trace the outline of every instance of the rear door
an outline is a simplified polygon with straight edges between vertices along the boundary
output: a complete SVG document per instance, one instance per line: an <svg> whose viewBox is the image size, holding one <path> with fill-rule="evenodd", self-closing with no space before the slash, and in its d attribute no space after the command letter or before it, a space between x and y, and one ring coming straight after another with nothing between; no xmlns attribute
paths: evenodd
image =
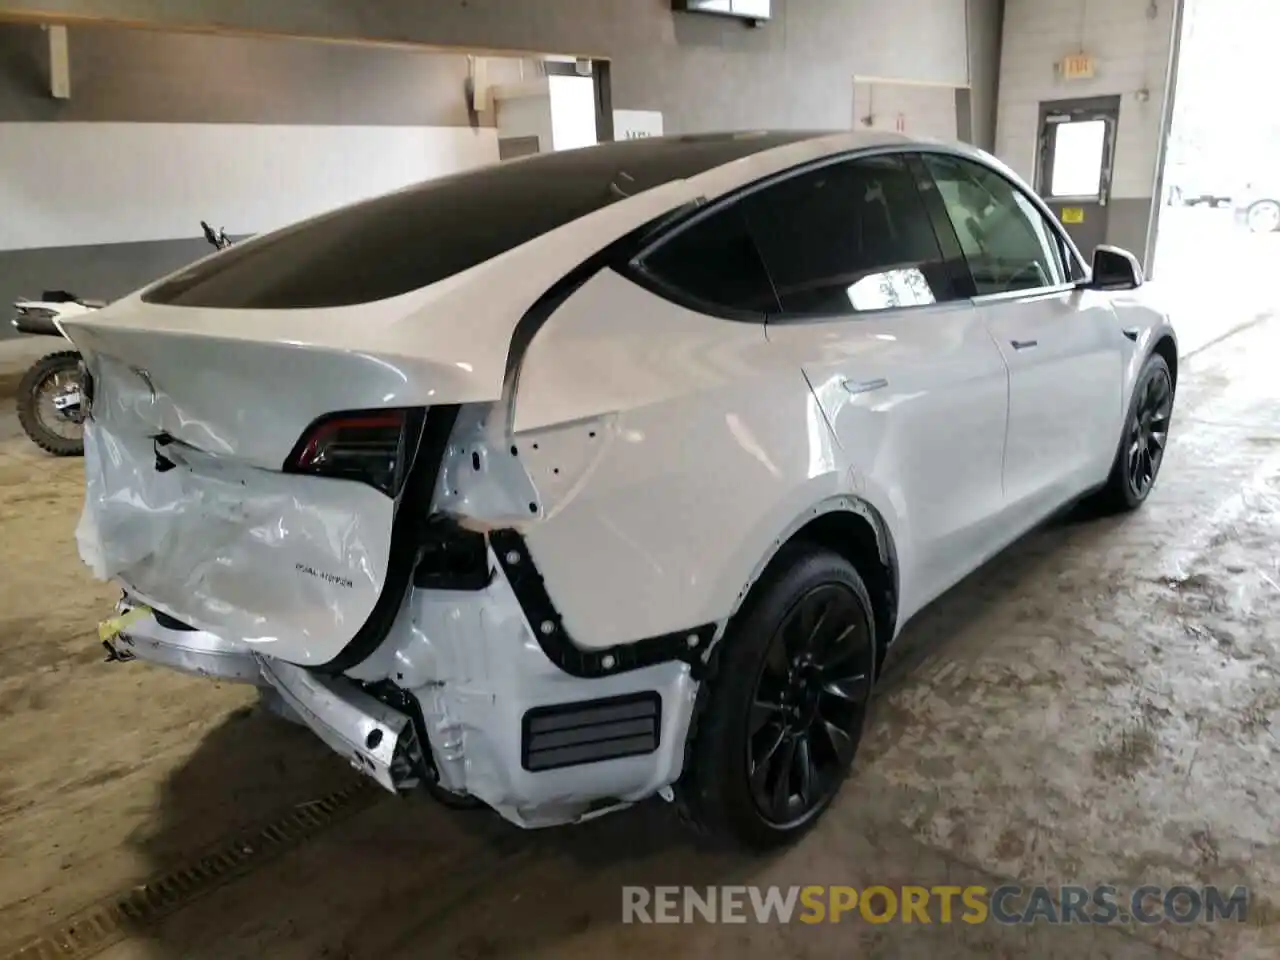
<svg viewBox="0 0 1280 960"><path fill-rule="evenodd" d="M952 237L950 256L941 247L905 156L889 155L839 161L799 174L747 197L742 204L777 290L782 310L766 326L770 342L798 359L852 471L851 483L893 520L901 571L901 611L906 617L977 564L993 544L993 523L1002 506L1001 473L1007 398L1006 368L968 296L967 276Z"/></svg>
<svg viewBox="0 0 1280 960"><path fill-rule="evenodd" d="M1015 526L1029 523L1088 486L1104 480L1118 439L1122 410L1122 332L1106 294L1079 289L1074 282L1084 274L1075 254L1021 188L993 168L969 158L928 153L924 158L974 278L976 304L1009 369L1009 422L1003 474L1004 489Z"/></svg>

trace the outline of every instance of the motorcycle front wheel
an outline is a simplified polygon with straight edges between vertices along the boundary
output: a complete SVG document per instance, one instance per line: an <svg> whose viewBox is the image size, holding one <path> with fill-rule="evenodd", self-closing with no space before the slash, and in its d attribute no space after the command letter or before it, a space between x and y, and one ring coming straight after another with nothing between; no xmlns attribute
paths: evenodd
<svg viewBox="0 0 1280 960"><path fill-rule="evenodd" d="M69 411L60 410L54 401L58 398L81 389L80 357L77 351L59 351L43 357L30 368L20 381L17 397L17 411L20 424L32 441L51 454L62 457L83 455L83 429L78 406Z"/></svg>

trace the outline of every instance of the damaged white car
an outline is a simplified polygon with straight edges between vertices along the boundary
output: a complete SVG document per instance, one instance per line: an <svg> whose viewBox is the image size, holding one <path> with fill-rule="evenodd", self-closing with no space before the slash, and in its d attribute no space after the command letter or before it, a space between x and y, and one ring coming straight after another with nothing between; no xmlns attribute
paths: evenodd
<svg viewBox="0 0 1280 960"><path fill-rule="evenodd" d="M260 685L281 707L390 792L424 788L448 802L485 804L524 827L572 822L661 793L709 830L755 847L791 840L829 806L854 759L873 682L888 644L921 607L1039 521L1088 492L1130 509L1147 497L1161 464L1173 404L1177 350L1167 317L1137 300L1141 268L1124 252L1101 247L1089 268L1042 203L1008 170L981 152L873 133L781 132L658 138L532 157L447 177L338 210L218 253L100 311L63 324L87 362L86 503L77 538L87 564L125 589L105 642L117 656Z"/></svg>

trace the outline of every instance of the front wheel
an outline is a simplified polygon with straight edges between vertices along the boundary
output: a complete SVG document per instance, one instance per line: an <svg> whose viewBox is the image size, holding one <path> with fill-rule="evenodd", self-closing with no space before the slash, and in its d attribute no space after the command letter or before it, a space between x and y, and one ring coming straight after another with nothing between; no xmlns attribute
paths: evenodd
<svg viewBox="0 0 1280 960"><path fill-rule="evenodd" d="M1137 380L1110 476L1099 496L1101 506L1113 512L1131 511L1140 506L1154 487L1167 447L1174 395L1172 377L1164 357L1154 353L1145 363Z"/></svg>
<svg viewBox="0 0 1280 960"><path fill-rule="evenodd" d="M765 849L791 842L809 829L832 802L851 767L861 735L876 665L875 621L868 592L856 569L840 555L810 544L797 543L784 548L733 621L723 640L715 677L708 682L678 794L686 815L706 834L750 848Z"/></svg>
<svg viewBox="0 0 1280 960"><path fill-rule="evenodd" d="M18 419L23 429L34 443L55 456L79 456L83 454L83 426L80 412L82 400L67 407L68 400L80 397L82 386L79 354L75 351L60 351L45 356L35 363L22 378L18 387L17 402Z"/></svg>

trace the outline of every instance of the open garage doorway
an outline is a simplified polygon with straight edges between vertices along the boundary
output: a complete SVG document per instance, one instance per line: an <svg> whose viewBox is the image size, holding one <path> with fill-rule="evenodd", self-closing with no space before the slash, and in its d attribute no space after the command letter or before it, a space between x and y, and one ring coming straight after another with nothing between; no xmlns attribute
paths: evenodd
<svg viewBox="0 0 1280 960"><path fill-rule="evenodd" d="M1280 33L1280 5L1271 0L1184 0L1178 67L1171 125L1165 153L1153 276L1169 292L1183 340L1205 343L1280 307L1280 104L1269 94L1280 82L1280 63L1274 56L1275 37Z"/></svg>

